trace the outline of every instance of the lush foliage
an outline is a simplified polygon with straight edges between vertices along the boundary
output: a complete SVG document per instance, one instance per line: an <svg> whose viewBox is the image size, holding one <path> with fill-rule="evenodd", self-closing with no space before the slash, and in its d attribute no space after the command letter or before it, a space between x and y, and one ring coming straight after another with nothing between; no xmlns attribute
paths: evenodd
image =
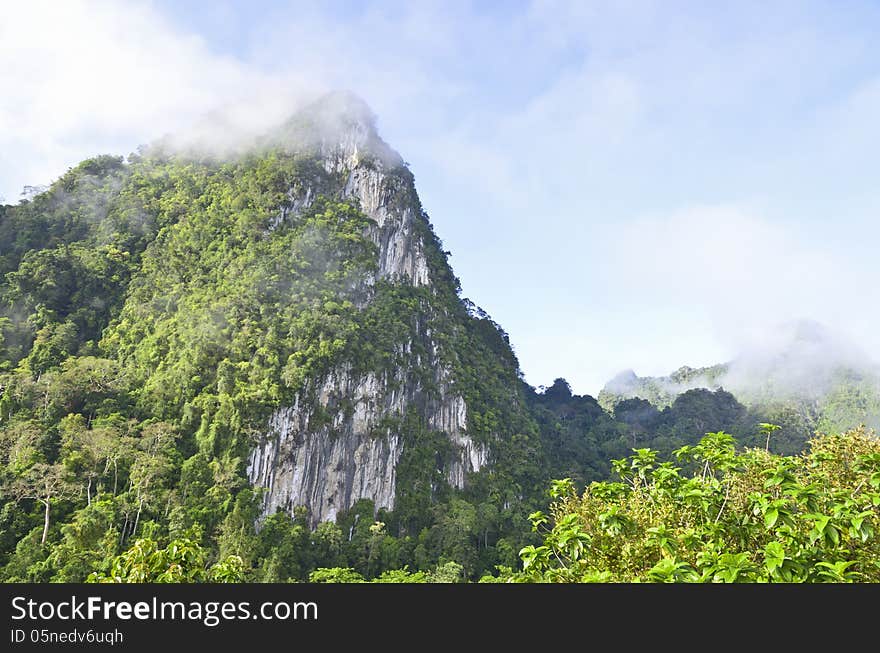
<svg viewBox="0 0 880 653"><path fill-rule="evenodd" d="M733 437L723 432L709 433L695 446L685 446L674 453L679 465L671 461L661 462L654 450L637 448L632 456L613 462L619 480L593 483L579 496L568 479L553 483L550 516L537 511L531 518L535 529L543 533L544 543L522 549L523 571L506 573L506 580L552 582L880 582L880 441L873 434L858 430L841 435L824 436L813 440L807 453L792 457L773 455L759 448L736 452Z"/></svg>

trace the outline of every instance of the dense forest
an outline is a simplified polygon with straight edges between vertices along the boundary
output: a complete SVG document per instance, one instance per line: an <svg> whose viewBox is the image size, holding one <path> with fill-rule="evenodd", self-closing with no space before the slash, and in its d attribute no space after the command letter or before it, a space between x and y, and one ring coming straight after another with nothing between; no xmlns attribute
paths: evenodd
<svg viewBox="0 0 880 653"><path fill-rule="evenodd" d="M353 168L331 164L309 136L323 125L302 114L249 150L224 158L170 149L159 142L127 157L101 156L83 162L31 198L0 208L0 575L4 582L105 581L396 582L647 580L878 580L880 446L864 429L844 433L860 407L849 410L808 445L813 428L744 404L723 388L691 388L661 402L630 393L603 406L594 397L573 395L564 378L538 390L524 383L506 332L465 297L416 195L409 168L375 149L360 153L356 174L380 171L394 209L413 216L411 248L426 260L428 284L382 273L387 247L375 220L349 192ZM317 519L306 505L266 506L267 489L254 482L252 450L267 441L267 424L279 408L306 405L304 432L325 442L396 442L391 506L361 496L333 509L333 519ZM369 397L323 392L341 368L350 378L380 380L386 390ZM443 424L456 420L427 417L460 400L466 408L466 442ZM393 407L368 422L369 434L352 431L365 404Z"/></svg>

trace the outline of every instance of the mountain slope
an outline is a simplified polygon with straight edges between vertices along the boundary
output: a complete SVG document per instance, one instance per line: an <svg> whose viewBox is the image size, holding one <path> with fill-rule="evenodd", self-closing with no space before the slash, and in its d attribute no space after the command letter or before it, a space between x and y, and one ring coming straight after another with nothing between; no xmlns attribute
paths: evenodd
<svg viewBox="0 0 880 653"><path fill-rule="evenodd" d="M240 553L260 564L259 544L283 519L312 527L334 521L364 530L378 516L396 538L426 538L418 555L429 564L457 545L438 526L450 505L474 521L460 536L472 547L460 556L468 571L497 562L494 544L506 532L516 537L547 476L536 428L526 408L517 362L504 333L484 313L459 296L458 282L415 192L413 178L400 157L378 137L370 111L356 98L338 93L321 99L234 156L176 149L161 141L124 160L106 156L82 163L34 200L4 209L0 229L16 232L0 253L10 275L4 288L2 421L6 483L19 484L33 464L49 465L65 478L65 494L54 499L60 510L47 528L48 541L59 538L58 524L84 519L99 497L118 549L142 533L198 532L206 545ZM3 522L6 553L37 523L36 499L21 499L36 511L27 518ZM265 562L267 578L308 573L304 560L281 562ZM227 540L233 521L250 533L247 546Z"/></svg>

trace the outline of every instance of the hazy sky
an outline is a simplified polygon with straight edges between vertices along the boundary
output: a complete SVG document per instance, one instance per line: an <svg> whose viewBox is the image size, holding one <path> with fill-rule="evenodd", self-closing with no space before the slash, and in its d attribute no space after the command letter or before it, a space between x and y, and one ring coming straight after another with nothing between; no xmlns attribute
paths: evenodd
<svg viewBox="0 0 880 653"><path fill-rule="evenodd" d="M769 338L780 321L810 317L851 338L874 357L880 357L880 219L880 3L867 1L718 3L661 1L407 2L153 1L0 1L0 196L15 203L24 185L46 184L84 157L106 152L124 154L169 131L180 129L216 107L242 102L255 117L270 115L293 98L322 89L347 88L361 95L378 115L380 133L410 163L420 195L467 295L507 329L528 381L538 386L564 375L576 392L596 394L607 379L625 367L647 375L726 360L746 342Z"/></svg>

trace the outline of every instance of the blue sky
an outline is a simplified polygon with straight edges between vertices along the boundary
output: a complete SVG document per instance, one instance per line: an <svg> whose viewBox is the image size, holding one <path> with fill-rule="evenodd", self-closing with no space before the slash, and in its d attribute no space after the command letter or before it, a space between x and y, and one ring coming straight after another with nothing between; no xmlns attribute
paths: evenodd
<svg viewBox="0 0 880 653"><path fill-rule="evenodd" d="M595 394L609 377L625 367L646 375L725 360L744 347L771 338L785 320L814 318L853 341L870 357L880 357L880 264L876 261L880 202L880 60L875 36L880 32L880 4L873 2L527 2L180 2L33 1L6 9L0 36L0 195L15 202L24 184L45 184L85 156L105 152L126 153L168 131L183 129L209 110L235 102L260 120L312 93L333 88L353 89L375 109L383 137L400 151L415 175L418 191L468 296L507 329L528 381L537 386L564 375L576 391Z"/></svg>

